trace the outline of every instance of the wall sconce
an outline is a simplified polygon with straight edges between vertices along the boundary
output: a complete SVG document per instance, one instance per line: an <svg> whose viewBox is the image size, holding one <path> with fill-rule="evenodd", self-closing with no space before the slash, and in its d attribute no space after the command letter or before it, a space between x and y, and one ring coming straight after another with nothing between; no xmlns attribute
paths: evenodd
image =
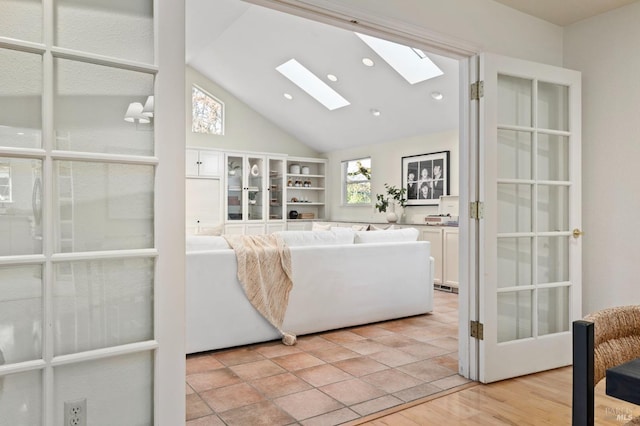
<svg viewBox="0 0 640 426"><path fill-rule="evenodd" d="M151 119L154 115L154 96L149 96L146 101L144 107L141 102L136 102L130 103L125 114L124 120L128 122L134 123L149 124L151 121Z"/></svg>

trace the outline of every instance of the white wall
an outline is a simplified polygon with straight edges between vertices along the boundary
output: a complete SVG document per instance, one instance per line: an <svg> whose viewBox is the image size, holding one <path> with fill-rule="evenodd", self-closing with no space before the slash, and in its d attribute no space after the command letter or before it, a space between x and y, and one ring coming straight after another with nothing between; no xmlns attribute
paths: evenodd
<svg viewBox="0 0 640 426"><path fill-rule="evenodd" d="M185 101L186 109L185 120L186 146L193 147L204 147L231 150L256 151L275 153L284 153L295 156L317 157L318 153L273 124L223 88L210 80L194 69L187 66L186 71ZM194 83L214 96L225 104L225 130L223 136L195 133L191 132L191 88Z"/></svg>
<svg viewBox="0 0 640 426"><path fill-rule="evenodd" d="M370 156L372 160L372 194L383 193L385 183L401 187L401 157L450 150L450 181L451 195L458 195L459 181L459 155L458 130L443 133L426 135L402 139L383 144L372 145L327 153L328 162L328 176L330 212L329 216L331 220L357 221L368 222L386 222L385 214L377 212L372 206L343 206L341 198L341 162ZM400 221L406 223L423 223L423 217L427 214L437 214L437 206L412 206L404 208L404 215Z"/></svg>
<svg viewBox="0 0 640 426"><path fill-rule="evenodd" d="M582 96L583 100L583 231L583 309L586 313L609 306L640 303L640 264L637 257L640 229L635 226L640 205L640 199L637 195L638 188L640 148L640 57L637 52L640 38L640 1L627 6L575 24L565 29L565 67L580 70L583 74Z"/></svg>

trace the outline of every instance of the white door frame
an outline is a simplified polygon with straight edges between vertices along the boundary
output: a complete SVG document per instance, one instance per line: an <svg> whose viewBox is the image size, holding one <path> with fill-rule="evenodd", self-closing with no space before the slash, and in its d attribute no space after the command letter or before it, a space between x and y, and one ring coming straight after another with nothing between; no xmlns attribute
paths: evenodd
<svg viewBox="0 0 640 426"><path fill-rule="evenodd" d="M185 282L185 240L184 236L185 222L185 87L185 4L184 0L154 0L154 9L156 16L156 62L159 71L156 77L155 127L156 154L159 165L156 171L155 204L155 245L159 255L156 267L156 308L154 321L157 339L160 344L155 361L154 425L184 425L186 406L184 390L186 365L185 350L185 286L175 284Z"/></svg>
<svg viewBox="0 0 640 426"><path fill-rule="evenodd" d="M481 52L480 47L401 21L369 14L356 8L335 4L319 6L308 0L242 0L244 1L345 29L369 34L400 43L411 44L432 52L459 60L460 96L459 147L459 194L460 198L459 227L459 273L460 278L459 297L459 350L459 374L473 380L478 380L478 341L470 337L470 319L478 320L478 304L477 300L478 276L477 250L478 244L478 225L469 219L469 202L478 200L477 161L479 135L473 127L477 122L477 106L470 106L470 82L477 80L478 64L473 58Z"/></svg>

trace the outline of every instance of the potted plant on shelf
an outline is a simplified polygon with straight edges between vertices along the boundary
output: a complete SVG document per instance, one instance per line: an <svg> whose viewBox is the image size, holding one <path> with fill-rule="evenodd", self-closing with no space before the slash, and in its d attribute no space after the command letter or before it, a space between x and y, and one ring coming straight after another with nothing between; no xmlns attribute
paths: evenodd
<svg viewBox="0 0 640 426"><path fill-rule="evenodd" d="M407 200L405 197L406 188L396 188L395 186L391 186L385 183L386 194L376 194L377 201L374 207L380 212L386 212L387 221L391 223L397 222L398 216L395 212L395 205L398 204L402 207L405 207Z"/></svg>

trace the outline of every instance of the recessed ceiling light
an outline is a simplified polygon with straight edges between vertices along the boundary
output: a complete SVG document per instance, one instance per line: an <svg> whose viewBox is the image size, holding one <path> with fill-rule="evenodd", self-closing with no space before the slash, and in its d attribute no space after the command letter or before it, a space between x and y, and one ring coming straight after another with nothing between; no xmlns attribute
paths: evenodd
<svg viewBox="0 0 640 426"><path fill-rule="evenodd" d="M370 112L373 116L378 117L382 114L381 113L380 110L376 109L371 109Z"/></svg>
<svg viewBox="0 0 640 426"><path fill-rule="evenodd" d="M288 100L293 100L293 96L292 95L288 93L284 93L283 95L285 99L286 98Z"/></svg>
<svg viewBox="0 0 640 426"><path fill-rule="evenodd" d="M338 80L337 76L336 76L332 74L327 74L327 79L333 82L337 82Z"/></svg>
<svg viewBox="0 0 640 426"><path fill-rule="evenodd" d="M343 97L314 74L294 59L292 59L276 67L276 70L282 74L299 87L331 111L351 104Z"/></svg>
<svg viewBox="0 0 640 426"><path fill-rule="evenodd" d="M362 59L362 63L366 66L370 67L374 66L374 61L371 59L366 57Z"/></svg>
<svg viewBox="0 0 640 426"><path fill-rule="evenodd" d="M411 84L413 84L433 78L444 74L421 50L385 40L358 33L354 33Z"/></svg>
<svg viewBox="0 0 640 426"><path fill-rule="evenodd" d="M431 96L434 100L438 100L438 101L443 99L443 97L444 97L442 93L438 91L433 91L432 93L431 91Z"/></svg>

